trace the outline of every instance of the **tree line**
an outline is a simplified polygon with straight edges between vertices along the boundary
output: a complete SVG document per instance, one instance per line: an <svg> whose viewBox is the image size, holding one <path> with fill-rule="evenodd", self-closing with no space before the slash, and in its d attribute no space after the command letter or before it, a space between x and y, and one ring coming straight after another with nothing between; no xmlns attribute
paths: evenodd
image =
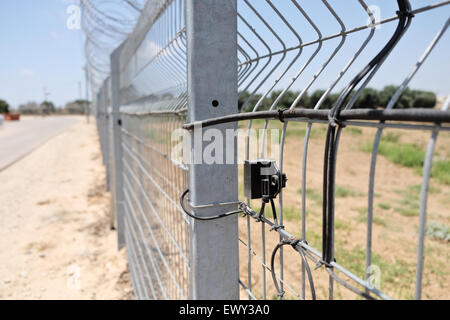
<svg viewBox="0 0 450 320"><path fill-rule="evenodd" d="M42 103L38 103L34 101L31 101L20 105L17 110L18 113L26 115L39 115L62 114L71 114L75 115L77 114L81 115L86 113L86 105L90 104L90 102L86 100L75 100L66 104L64 108L57 108L53 102L49 101L43 101ZM10 105L4 100L0 100L0 113L9 113L11 110Z"/></svg>
<svg viewBox="0 0 450 320"><path fill-rule="evenodd" d="M381 90L377 90L372 88L365 88L354 104L353 109L366 109L385 108L399 87L391 85L385 87ZM414 90L407 88L399 99L394 107L398 109L417 108L425 108L427 109L436 107L437 99L436 94L432 92L419 90ZM240 92L239 99L239 110L247 112L253 111L254 106L262 99L262 94L255 94L249 100L250 94L248 91ZM304 108L313 109L324 94L326 90L316 90L310 95L306 94L297 104L297 108ZM287 91L281 98L275 108L290 108L300 94L300 92ZM269 109L280 95L283 91L279 90L273 92L268 96L263 99L258 110L261 111ZM340 94L335 93L330 95L322 102L321 109L329 109L333 107L337 101Z"/></svg>

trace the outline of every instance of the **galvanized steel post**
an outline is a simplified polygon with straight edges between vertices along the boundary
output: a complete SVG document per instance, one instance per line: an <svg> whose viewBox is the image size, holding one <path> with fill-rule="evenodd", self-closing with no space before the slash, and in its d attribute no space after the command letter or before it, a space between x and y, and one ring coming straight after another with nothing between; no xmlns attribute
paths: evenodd
<svg viewBox="0 0 450 320"><path fill-rule="evenodd" d="M111 96L112 112L111 117L113 132L113 157L112 161L114 181L113 191L114 208L117 226L118 244L119 249L125 246L125 240L124 231L125 233L124 218L125 213L124 206L123 181L123 171L122 158L123 154L122 149L121 122L120 105L121 105L120 98L120 56L123 46L121 46L111 54Z"/></svg>
<svg viewBox="0 0 450 320"><path fill-rule="evenodd" d="M186 0L186 22L188 57L188 117L190 122L232 114L238 111L237 96L237 0ZM191 299L239 299L238 216L233 216L213 221L191 221ZM194 207L215 203L232 202L238 200L238 184L237 147L235 142L233 148L225 150L227 129L236 130L237 123L215 126L215 133L221 132L223 140L223 159L225 163L226 153L233 154L234 164L208 164L203 161L202 153L208 143L202 141L203 149L198 145L192 147L192 154L199 164L191 164L189 177L191 201ZM194 210L196 215L204 217L212 216L236 209L236 205L203 208ZM203 139L204 132L198 130L192 135L200 134Z"/></svg>

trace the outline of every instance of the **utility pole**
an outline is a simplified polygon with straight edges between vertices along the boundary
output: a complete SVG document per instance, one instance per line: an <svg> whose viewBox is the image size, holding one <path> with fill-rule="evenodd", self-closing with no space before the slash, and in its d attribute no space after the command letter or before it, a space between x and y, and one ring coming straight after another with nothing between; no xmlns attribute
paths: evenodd
<svg viewBox="0 0 450 320"><path fill-rule="evenodd" d="M88 67L86 64L83 69L84 69L85 73L85 79L86 101L85 110L87 123L89 124L90 109L89 96L89 74Z"/></svg>
<svg viewBox="0 0 450 320"><path fill-rule="evenodd" d="M48 98L50 96L50 92L47 91L46 87L43 88L44 97L44 101L43 105L46 106L47 106L47 103L49 103ZM43 111L43 112L45 116L45 110L40 110Z"/></svg>
<svg viewBox="0 0 450 320"><path fill-rule="evenodd" d="M50 92L47 91L46 87L43 88L44 96L44 102L47 102L48 100L49 95L50 97Z"/></svg>
<svg viewBox="0 0 450 320"><path fill-rule="evenodd" d="M79 96L79 100L82 100L82 86L81 81L78 81L78 86Z"/></svg>

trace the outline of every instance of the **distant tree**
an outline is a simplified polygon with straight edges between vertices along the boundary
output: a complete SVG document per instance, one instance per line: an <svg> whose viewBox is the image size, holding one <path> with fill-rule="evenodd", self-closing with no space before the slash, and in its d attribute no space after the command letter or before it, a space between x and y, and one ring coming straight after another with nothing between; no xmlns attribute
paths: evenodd
<svg viewBox="0 0 450 320"><path fill-rule="evenodd" d="M380 98L379 93L377 90L370 88L367 88L363 89L360 95L357 99L353 107L357 109L376 108L381 105L380 104Z"/></svg>
<svg viewBox="0 0 450 320"><path fill-rule="evenodd" d="M403 109L412 108L413 106L413 102L414 98L412 94L412 91L408 88L406 88L394 106L394 108L399 109ZM390 85L385 87L381 90L379 94L381 107L386 108L399 87L397 86Z"/></svg>
<svg viewBox="0 0 450 320"><path fill-rule="evenodd" d="M41 103L40 108L42 113L45 114L50 114L55 113L56 109L54 104L53 103L48 101L45 101Z"/></svg>
<svg viewBox="0 0 450 320"><path fill-rule="evenodd" d="M40 111L39 105L35 102L31 101L24 104L20 105L18 109L21 114L38 114Z"/></svg>
<svg viewBox="0 0 450 320"><path fill-rule="evenodd" d="M280 95L284 92L282 91L283 90L273 91L270 97L270 105L274 105L272 104L280 97L279 101L275 107L276 109L281 108L290 108L298 97L300 93L288 90L282 96ZM304 107L307 100L307 96L305 96L297 103L296 107Z"/></svg>
<svg viewBox="0 0 450 320"><path fill-rule="evenodd" d="M424 91L418 90L414 90L412 93L414 100L413 98L413 103L412 107L415 108L423 108L430 109L435 107L437 102L437 98L435 93L431 92Z"/></svg>
<svg viewBox="0 0 450 320"><path fill-rule="evenodd" d="M376 108L381 107L385 108L400 87L391 85L385 87L380 91L370 88L363 89L361 93L354 103L353 108L357 109ZM436 95L432 92L417 90L413 90L406 88L396 103L394 107L398 109L415 108L434 108L437 101ZM261 102L262 94L256 94L251 97L249 91L240 92L238 102L239 110L248 112L253 110L256 104L260 102L258 111L268 110L280 96L283 90L272 91L271 95L265 98ZM305 95L296 105L295 107L312 109L316 106L325 94L326 90L316 90L309 96ZM301 93L288 90L284 93L276 104L275 108L290 108ZM340 93L331 93L325 98L320 105L320 109L329 109L335 106L340 96ZM353 91L342 104L342 108L346 106L357 91Z"/></svg>
<svg viewBox="0 0 450 320"><path fill-rule="evenodd" d="M90 103L88 101L84 100L75 100L77 101L69 102L67 103L64 108L65 113L72 114L83 114L85 113L85 109L86 103Z"/></svg>
<svg viewBox="0 0 450 320"><path fill-rule="evenodd" d="M308 100L308 105L307 107L311 109L315 108L319 102L322 98L326 91L324 90L315 90L310 96ZM328 95L325 99L320 105L320 109L330 109L334 106L337 101L339 94L328 94Z"/></svg>
<svg viewBox="0 0 450 320"><path fill-rule="evenodd" d="M8 103L4 100L1 100L0 98L0 114L3 113L9 113L9 107L10 107Z"/></svg>
<svg viewBox="0 0 450 320"><path fill-rule="evenodd" d="M248 91L243 91L238 94L238 108L240 112L244 106L244 104L247 100L249 98L250 94Z"/></svg>
<svg viewBox="0 0 450 320"><path fill-rule="evenodd" d="M251 96L249 92L245 91L239 94L238 105L240 111L249 112L251 112L259 102L258 109L258 111L263 111L269 109L271 105L271 100L270 99L266 97L267 98L262 99L262 94L255 94Z"/></svg>

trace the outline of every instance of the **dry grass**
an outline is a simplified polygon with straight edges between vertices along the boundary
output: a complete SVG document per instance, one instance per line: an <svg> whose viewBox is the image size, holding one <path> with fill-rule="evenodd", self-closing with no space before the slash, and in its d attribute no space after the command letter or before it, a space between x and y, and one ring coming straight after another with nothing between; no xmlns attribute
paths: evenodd
<svg viewBox="0 0 450 320"><path fill-rule="evenodd" d="M423 161L424 150L432 133L405 131L389 129L385 131L382 150L377 163L373 233L373 264L381 268L381 289L395 299L412 299L414 292L418 228L419 220L418 215L420 199L421 173L419 168ZM337 164L335 254L339 263L360 277L364 277L367 219L367 198L371 155L367 151L373 142L376 130L368 128L345 128L340 143ZM321 252L322 212L322 179L325 126L314 125L309 148L307 167L306 214L307 232L306 237L308 242ZM286 136L284 170L288 177L288 185L283 194L284 213L286 229L297 236L301 236L301 170L305 125L298 123L290 123L288 129L294 132ZM450 299L450 270L447 266L450 261L450 253L448 242L427 236L423 287L424 299ZM432 177L428 203L428 221L434 221L445 230L450 224L450 186L444 179L446 173L436 172ZM285 280L298 291L301 287L301 268L299 254L285 248ZM441 164L448 162L450 153L450 134L442 132L439 137L435 156ZM254 294L261 296L262 288L262 268L258 258L252 257L252 282ZM322 269L313 271L319 298L327 299L328 278ZM251 222L252 246L258 256L262 256L260 223ZM241 278L248 284L247 247L240 245ZM268 263L273 249L279 240L277 235L267 229L266 258ZM336 284L335 298L353 299L357 296ZM270 274L267 272L267 299L276 297ZM240 219L240 238L247 242L247 219ZM270 128L282 128L278 122L272 122ZM256 127L262 127L263 121L256 121ZM245 152L241 144L240 152ZM252 207L260 206L255 202ZM247 124L240 124L245 129Z"/></svg>

